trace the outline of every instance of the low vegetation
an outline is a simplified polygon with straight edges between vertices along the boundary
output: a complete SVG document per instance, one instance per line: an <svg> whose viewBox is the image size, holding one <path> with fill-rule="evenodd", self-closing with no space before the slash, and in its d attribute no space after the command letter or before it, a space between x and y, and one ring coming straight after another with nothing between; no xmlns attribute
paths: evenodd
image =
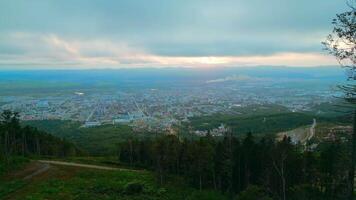
<svg viewBox="0 0 356 200"><path fill-rule="evenodd" d="M51 120L44 120L40 121L30 121L23 123L26 125L32 126L52 134L57 137L64 138L74 143L81 149L88 153L90 155L97 155L95 156L104 155L111 155L116 154L117 148L117 144L130 138L133 137L137 138L154 137L155 135L151 133L137 133L133 134L131 127L124 125L107 125L96 127L86 128L82 128L80 123L71 121Z"/></svg>
<svg viewBox="0 0 356 200"><path fill-rule="evenodd" d="M227 199L227 197L216 191L208 190L199 191L199 190L192 188L178 177L171 176L168 183L164 185L159 185L155 180L154 174L148 171L114 171L96 170L81 168L76 168L60 166L53 166L46 175L42 175L39 179L35 179L31 181L24 181L20 179L15 179L9 182L3 182L0 188L0 198L5 197L16 200L39 200L43 199L52 200L96 200L127 199L145 200L168 199L172 200L189 199L210 199Z"/></svg>

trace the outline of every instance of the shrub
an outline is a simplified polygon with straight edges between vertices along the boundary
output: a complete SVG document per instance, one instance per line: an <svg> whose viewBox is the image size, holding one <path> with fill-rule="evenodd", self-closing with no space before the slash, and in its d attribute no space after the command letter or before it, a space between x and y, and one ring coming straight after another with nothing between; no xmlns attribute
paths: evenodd
<svg viewBox="0 0 356 200"><path fill-rule="evenodd" d="M142 182L138 182L134 181L135 182L131 182L127 183L124 189L124 193L128 195L138 194L143 192L144 188L144 184Z"/></svg>
<svg viewBox="0 0 356 200"><path fill-rule="evenodd" d="M236 200L272 200L272 198L271 198L267 195L263 189L257 186L249 186L248 188L239 194L236 198Z"/></svg>
<svg viewBox="0 0 356 200"><path fill-rule="evenodd" d="M198 191L194 192L186 198L188 199L186 200L222 200L227 199L224 196L216 192L210 191Z"/></svg>

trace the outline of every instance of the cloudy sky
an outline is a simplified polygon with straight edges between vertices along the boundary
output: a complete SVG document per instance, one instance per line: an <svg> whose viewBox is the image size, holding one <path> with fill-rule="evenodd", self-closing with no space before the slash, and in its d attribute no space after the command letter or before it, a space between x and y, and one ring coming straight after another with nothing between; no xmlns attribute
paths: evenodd
<svg viewBox="0 0 356 200"><path fill-rule="evenodd" d="M321 42L332 28L330 23L335 14L347 10L346 3L342 0L182 0L38 0L34 1L24 0L0 0L0 69L17 68L107 68L134 67L209 67L232 66L276 65L291 66L310 66L331 65L335 64L335 60L322 51Z"/></svg>

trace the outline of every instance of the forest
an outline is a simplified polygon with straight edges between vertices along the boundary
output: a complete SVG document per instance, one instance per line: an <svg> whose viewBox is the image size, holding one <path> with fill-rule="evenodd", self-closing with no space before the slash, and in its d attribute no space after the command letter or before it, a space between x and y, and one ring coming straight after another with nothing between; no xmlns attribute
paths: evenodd
<svg viewBox="0 0 356 200"><path fill-rule="evenodd" d="M36 157L47 156L60 157L73 156L80 155L81 151L72 143L63 139L61 139L38 129L30 126L20 126L19 114L11 111L5 110L0 115L0 174L13 166L12 162L14 157L25 157L29 156Z"/></svg>
<svg viewBox="0 0 356 200"><path fill-rule="evenodd" d="M119 156L120 161L132 167L145 168L155 171L157 181L162 185L171 176L181 176L194 187L201 190L206 188L217 190L231 198L244 199L326 199L345 199L347 195L347 175L349 163L348 145L340 141L323 143L314 151L309 150L300 145L293 145L287 136L280 142L268 136L258 140L249 132L244 139L240 139L227 135L221 139L215 139L209 135L196 140L180 139L172 135L166 136L153 140L140 141L136 140L130 140L120 145Z"/></svg>

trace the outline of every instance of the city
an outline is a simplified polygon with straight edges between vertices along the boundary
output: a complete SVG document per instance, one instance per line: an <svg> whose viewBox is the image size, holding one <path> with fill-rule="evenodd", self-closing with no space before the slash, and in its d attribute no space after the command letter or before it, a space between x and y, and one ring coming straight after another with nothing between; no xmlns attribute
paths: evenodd
<svg viewBox="0 0 356 200"><path fill-rule="evenodd" d="M309 86L302 82L284 81L259 80L251 79L233 80L213 79L215 80L201 81L195 84L185 85L173 84L169 90L157 84L157 88L142 88L138 87L127 91L116 89L105 92L88 91L88 93L78 90L50 96L0 96L1 110L12 110L20 112L21 120L71 120L81 122L83 127L90 127L108 124L127 124L131 126L137 131L143 130L163 132L173 132L172 127L188 121L190 117L207 116L218 113L222 114L239 115L239 109L251 105L278 105L286 107L292 112L311 111L314 107L323 103L330 103L335 101L336 90L334 85L319 83L321 87L315 88L313 81Z"/></svg>

